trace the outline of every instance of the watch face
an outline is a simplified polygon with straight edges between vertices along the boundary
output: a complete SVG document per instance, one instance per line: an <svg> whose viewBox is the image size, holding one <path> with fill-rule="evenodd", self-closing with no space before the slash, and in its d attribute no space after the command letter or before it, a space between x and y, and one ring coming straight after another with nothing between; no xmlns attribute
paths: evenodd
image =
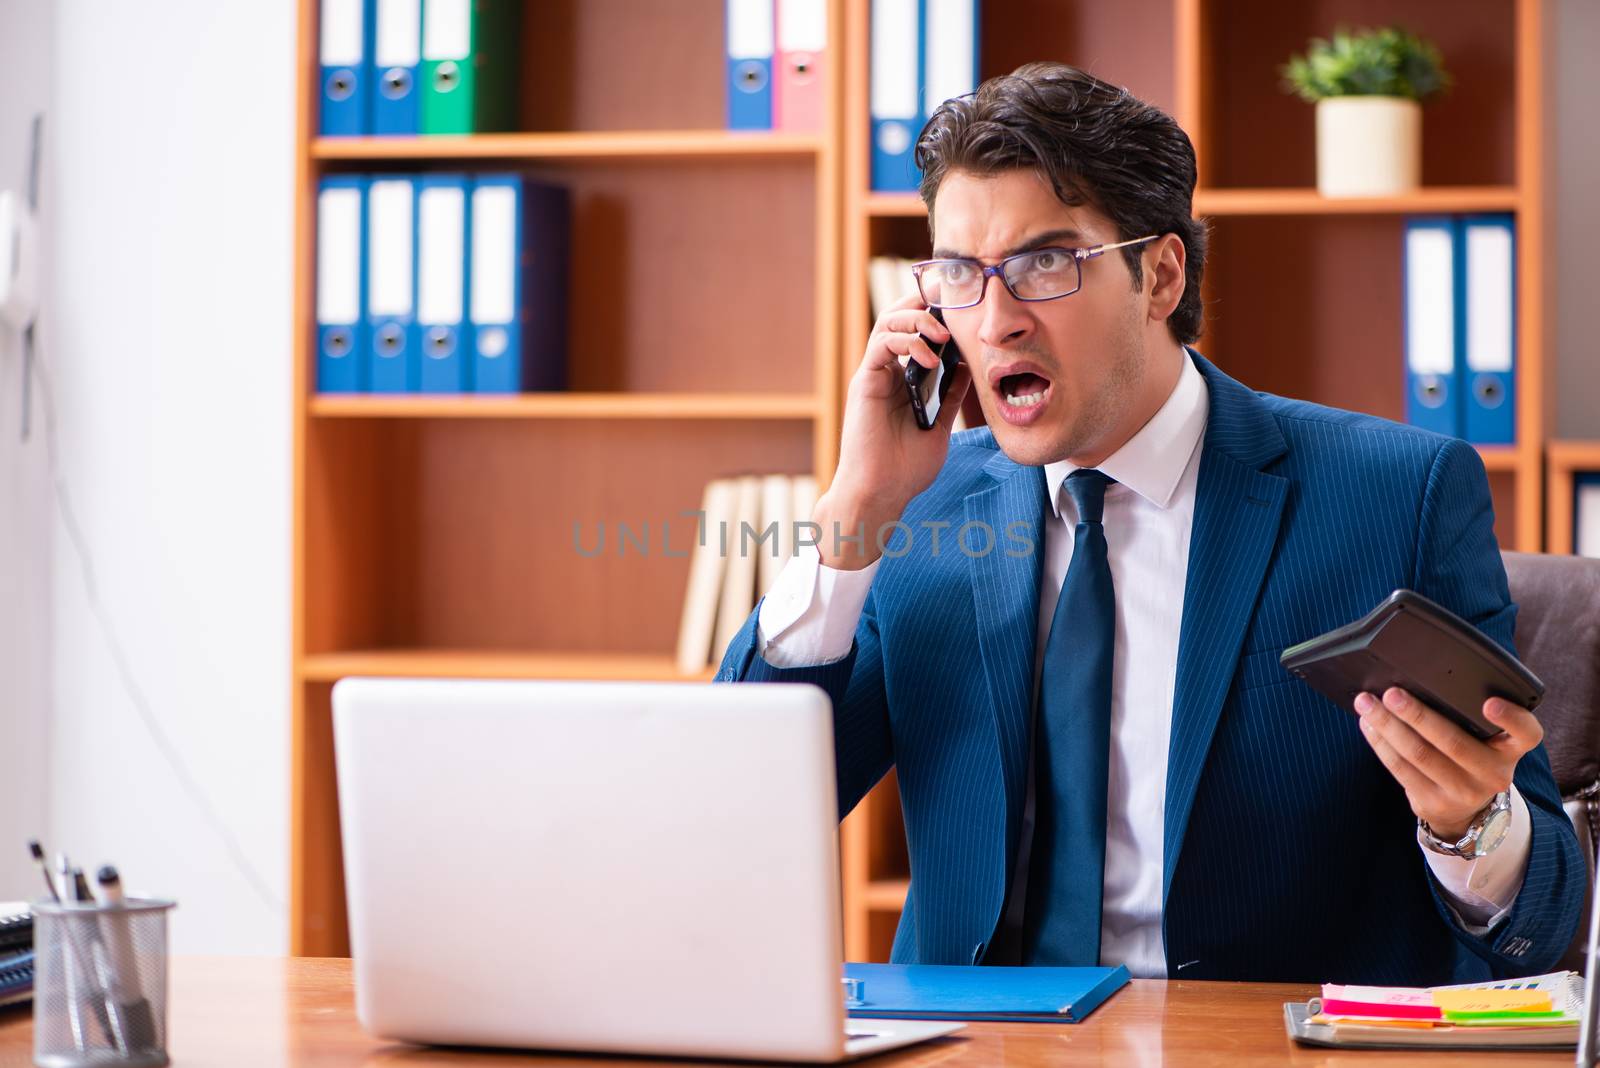
<svg viewBox="0 0 1600 1068"><path fill-rule="evenodd" d="M1508 807L1494 811L1485 822L1477 839L1474 855L1481 856L1493 851L1505 837L1511 823L1511 811Z"/></svg>

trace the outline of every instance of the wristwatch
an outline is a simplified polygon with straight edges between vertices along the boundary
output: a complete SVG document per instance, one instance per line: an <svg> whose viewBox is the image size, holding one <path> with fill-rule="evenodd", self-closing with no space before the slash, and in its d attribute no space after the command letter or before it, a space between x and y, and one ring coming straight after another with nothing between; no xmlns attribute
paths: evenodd
<svg viewBox="0 0 1600 1068"><path fill-rule="evenodd" d="M1462 837L1453 843L1439 839L1424 820L1418 820L1424 846L1439 854L1467 859L1474 859L1492 852L1504 839L1511 823L1512 811L1509 791L1502 791L1478 812Z"/></svg>

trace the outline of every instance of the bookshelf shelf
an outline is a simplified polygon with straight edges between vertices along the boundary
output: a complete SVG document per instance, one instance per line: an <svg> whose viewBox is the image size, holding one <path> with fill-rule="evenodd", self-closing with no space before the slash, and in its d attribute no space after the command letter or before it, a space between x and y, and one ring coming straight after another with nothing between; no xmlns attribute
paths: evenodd
<svg viewBox="0 0 1600 1068"><path fill-rule="evenodd" d="M862 196L860 201L862 210L866 215L879 218L926 217L926 208L919 195L912 193L869 193Z"/></svg>
<svg viewBox="0 0 1600 1068"><path fill-rule="evenodd" d="M635 160L670 161L674 159L783 158L814 156L821 150L821 140L817 135L688 130L675 131L515 132L465 136L316 138L311 147L312 159L328 161L467 160L532 161Z"/></svg>
<svg viewBox="0 0 1600 1068"><path fill-rule="evenodd" d="M344 651L310 655L301 660L300 675L305 682L331 682L350 676L533 679L585 679L598 678L639 681L706 681L715 673L710 669L690 677L679 673L671 655L579 652L510 652L428 649L377 649Z"/></svg>
<svg viewBox="0 0 1600 1068"><path fill-rule="evenodd" d="M1523 202L1517 188L1510 186L1425 188L1404 196L1330 198L1312 189L1197 188L1195 195L1195 213L1200 216L1359 215L1393 215L1517 211ZM917 194L890 193L867 194L862 201L865 212L875 218L926 217L926 209Z"/></svg>
<svg viewBox="0 0 1600 1068"><path fill-rule="evenodd" d="M1201 216L1232 215L1390 215L1514 211L1520 207L1520 195L1514 187L1449 187L1425 188L1406 195L1383 197L1326 197L1311 189L1293 189L1199 188L1195 195L1195 213Z"/></svg>
<svg viewBox="0 0 1600 1068"><path fill-rule="evenodd" d="M760 394L586 392L489 396L319 395L309 399L309 415L318 418L509 419L613 419L636 420L667 419L806 420L820 417L820 400L812 395Z"/></svg>
<svg viewBox="0 0 1600 1068"><path fill-rule="evenodd" d="M1477 446L1477 449L1487 471L1494 473L1517 473L1524 465L1522 450L1516 446Z"/></svg>
<svg viewBox="0 0 1600 1068"><path fill-rule="evenodd" d="M865 892L865 900L868 908L872 910L898 913L904 906L909 889L909 879L878 879L868 883Z"/></svg>
<svg viewBox="0 0 1600 1068"><path fill-rule="evenodd" d="M1600 441L1581 441L1567 440L1551 442L1548 447L1548 453L1551 464L1571 472L1582 471L1600 471Z"/></svg>

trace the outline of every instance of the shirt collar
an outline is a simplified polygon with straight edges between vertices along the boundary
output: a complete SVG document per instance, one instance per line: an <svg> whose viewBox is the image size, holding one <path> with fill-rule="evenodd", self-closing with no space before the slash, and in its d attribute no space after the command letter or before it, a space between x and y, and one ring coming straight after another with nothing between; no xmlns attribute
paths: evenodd
<svg viewBox="0 0 1600 1068"><path fill-rule="evenodd" d="M1131 438L1101 464L1098 469L1161 508L1168 509L1190 459L1203 436L1209 412L1209 391L1198 368L1185 348L1181 375L1162 408ZM1060 517L1060 489L1065 478L1079 466L1065 459L1043 466L1052 510Z"/></svg>

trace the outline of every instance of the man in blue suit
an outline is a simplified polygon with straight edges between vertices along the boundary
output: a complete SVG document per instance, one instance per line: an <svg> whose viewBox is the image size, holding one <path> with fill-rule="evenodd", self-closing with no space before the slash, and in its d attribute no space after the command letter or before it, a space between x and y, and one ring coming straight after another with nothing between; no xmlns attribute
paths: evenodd
<svg viewBox="0 0 1600 1068"><path fill-rule="evenodd" d="M1515 616L1495 539L1486 472L1471 446L1401 424L1249 391L1188 346L1200 336L1205 230L1190 214L1196 175L1192 144L1168 115L1086 74L1060 64L1031 64L939 107L916 148L935 251L917 270L919 291L881 315L850 384L837 472L813 514L819 543L793 559L724 656L720 680L815 682L833 698L840 812L848 812L891 767L897 768L911 864L910 890L892 952L896 962L1118 964L1151 977L1432 984L1538 972L1552 967L1576 930L1586 875L1531 712L1496 699L1483 712L1505 732L1484 743L1399 689L1337 707L1280 668L1281 650L1362 616L1396 588L1411 588L1453 610L1510 650ZM939 363L920 335L956 342L965 357L933 432L914 427L902 378L903 362ZM988 427L950 434L958 404L974 389Z"/></svg>

